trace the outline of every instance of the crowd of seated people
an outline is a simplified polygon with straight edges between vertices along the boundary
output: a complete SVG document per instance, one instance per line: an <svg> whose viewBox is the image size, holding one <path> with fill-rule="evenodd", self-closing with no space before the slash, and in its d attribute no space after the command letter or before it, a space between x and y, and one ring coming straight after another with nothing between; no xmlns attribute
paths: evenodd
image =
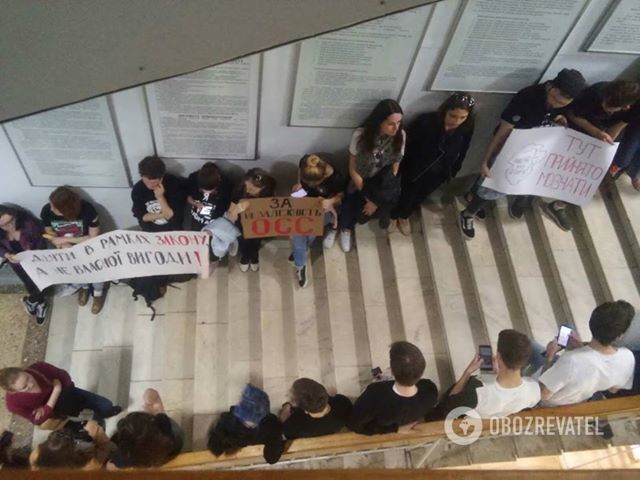
<svg viewBox="0 0 640 480"><path fill-rule="evenodd" d="M510 329L500 332L491 371L474 376L484 360L476 354L460 379L440 396L435 383L422 377L427 363L419 349L409 342L395 342L389 351L392 379L371 383L354 402L339 394L330 395L324 386L309 378L296 379L291 390L291 399L274 415L266 392L248 384L238 404L223 413L209 431L208 447L216 456L249 445L264 445L265 460L276 463L291 439L330 434L346 429L366 435L410 431L419 421L441 418L459 405L476 409L482 417L507 415L539 405L565 405L633 391L635 360L633 352L615 343L628 330L635 309L622 300L599 306L590 317L591 341L584 345L574 332L564 353L553 340L545 349L531 342L525 334ZM306 154L299 161L297 183L289 190L292 195L319 198L325 214L324 248L331 249L337 240L344 253L351 251L354 226L377 218L380 228L411 236L410 215L426 197L458 175L473 136L475 100L469 93L455 92L435 111L421 114L404 130L402 107L392 98L380 101L353 134L348 149L348 167L344 169L328 154ZM66 372L41 361L26 368L6 368L0 371L0 386L6 390L7 409L54 433L31 454L32 467L119 468L160 466L182 449L182 433L177 423L165 414L158 392L145 392L145 412L132 412L118 422L116 433L109 439L104 432L104 419L119 414L122 409L104 398L76 387ZM606 142L623 139L609 173L614 179L627 171L634 187L640 190L638 136L640 85L630 81L602 82L588 87L579 71L564 69L552 80L525 88L515 95L503 113L483 157L480 175L465 198L467 205L457 220L465 238L474 238L473 218L484 218L487 204L505 195L483 186L482 179L490 176L492 162L513 129L565 124ZM241 272L259 272L261 239L244 237L240 217L254 199L276 195L276 179L263 169L251 168L235 183L211 161L184 179L168 172L163 159L151 155L138 162L139 180L131 190L132 212L143 231L204 230L211 236L211 272L223 256L238 256ZM0 204L0 254L25 284L24 308L41 326L47 319L50 291L40 291L20 265L18 254L27 250L71 247L100 234L102 225L96 207L71 186L54 188L38 218L15 205ZM98 314L104 306L108 283L70 284L56 290L61 296L77 293L79 305L85 306L92 297L91 313ZM308 286L306 267L314 236L293 235L290 259L299 288ZM564 230L571 230L566 203L546 200L537 203ZM531 203L531 196L517 196L509 205L510 216L520 218ZM84 425L73 420L83 408L94 411L95 420Z"/></svg>
<svg viewBox="0 0 640 480"><path fill-rule="evenodd" d="M300 378L294 381L289 393L290 399L273 414L268 393L250 384L246 385L237 404L219 416L210 426L207 436L207 448L216 456L231 454L248 445L261 445L265 462L276 463L294 439L322 436L345 431L368 435L412 432L418 423L443 419L458 406L474 409L481 418L502 417L537 407L569 405L624 394L640 394L639 369L635 361L638 353L618 344L632 322L636 311L628 302L620 300L601 304L593 310L589 323L592 339L584 343L574 331L564 352L559 348L558 339L552 339L545 348L518 331L509 329L500 332L497 341L497 351L490 361L490 367L477 375L484 359L477 353L459 379L441 395L433 382L423 377L427 363L419 348L405 340L392 343L389 352L390 379L374 378L355 401L339 394L330 395L323 385L310 378ZM104 432L104 419L121 413L121 408L102 397L75 387L67 372L41 361L27 368L6 368L0 371L0 385L6 392L6 405L9 410L53 432L30 453L29 462L33 469L60 468L98 469L145 468L158 467L175 457L183 448L183 432L179 425L165 413L160 394L151 388L144 392L142 412L130 412L118 420L116 429L110 439ZM73 420L83 408L94 411L94 420L84 423Z"/></svg>

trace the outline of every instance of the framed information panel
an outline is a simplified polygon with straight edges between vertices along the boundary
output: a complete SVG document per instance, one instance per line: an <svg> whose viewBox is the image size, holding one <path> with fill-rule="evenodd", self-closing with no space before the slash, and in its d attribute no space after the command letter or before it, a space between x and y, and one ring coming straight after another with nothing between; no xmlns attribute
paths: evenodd
<svg viewBox="0 0 640 480"><path fill-rule="evenodd" d="M426 6L371 21L349 28L326 34L301 42L290 124L294 126L334 127L354 127L360 124L379 100L386 98L398 98L403 87L425 30L432 6Z"/></svg>
<svg viewBox="0 0 640 480"><path fill-rule="evenodd" d="M640 1L636 0L618 0L611 10L610 14L601 27L588 48L588 51L612 53L640 54Z"/></svg>
<svg viewBox="0 0 640 480"><path fill-rule="evenodd" d="M572 28L588 0L466 0L453 35L432 85L431 90L451 90L513 93L536 82L540 77Z"/></svg>
<svg viewBox="0 0 640 480"><path fill-rule="evenodd" d="M31 185L36 186L57 186L67 184L80 187L121 187L128 189L130 185L106 96L94 99L31 116L4 124L5 131Z"/></svg>
<svg viewBox="0 0 640 480"><path fill-rule="evenodd" d="M260 55L247 57L189 74L153 83L145 87L154 139L158 155L163 157L182 158L247 159L255 159L260 75Z"/></svg>

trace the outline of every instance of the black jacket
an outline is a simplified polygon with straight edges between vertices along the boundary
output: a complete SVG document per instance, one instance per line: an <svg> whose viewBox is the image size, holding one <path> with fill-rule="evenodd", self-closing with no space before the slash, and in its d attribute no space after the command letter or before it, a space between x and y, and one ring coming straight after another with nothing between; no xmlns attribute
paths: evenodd
<svg viewBox="0 0 640 480"><path fill-rule="evenodd" d="M425 175L436 174L445 174L447 179L453 178L460 169L470 143L473 131L459 128L450 133L445 132L443 122L438 112L430 112L421 115L411 123L407 131L407 143L404 157L401 163L401 172L405 181L417 181Z"/></svg>

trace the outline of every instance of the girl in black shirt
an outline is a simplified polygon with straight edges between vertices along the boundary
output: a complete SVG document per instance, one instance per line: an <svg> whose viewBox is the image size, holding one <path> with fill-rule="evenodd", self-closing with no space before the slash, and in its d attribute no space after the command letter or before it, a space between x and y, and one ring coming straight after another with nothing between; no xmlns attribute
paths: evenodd
<svg viewBox="0 0 640 480"><path fill-rule="evenodd" d="M276 180L264 170L259 168L254 168L247 171L233 193L231 200L231 205L228 212L229 219L237 224L238 228L242 229L241 223L238 215L248 207L248 203L241 201L256 198L270 197L274 195L276 186ZM238 238L238 242L240 257L240 271L246 272L250 269L255 272L259 270L259 251L261 244L261 238L246 239L242 236ZM229 254L234 257L235 253L230 250Z"/></svg>
<svg viewBox="0 0 640 480"><path fill-rule="evenodd" d="M475 101L471 95L457 91L441 104L437 111L420 115L408 128L407 143L404 158L401 164L402 184L400 199L396 207L391 214L392 220L397 220L399 230L405 235L410 235L409 215L420 203L443 183L452 179L460 169L470 143L474 128L473 113Z"/></svg>

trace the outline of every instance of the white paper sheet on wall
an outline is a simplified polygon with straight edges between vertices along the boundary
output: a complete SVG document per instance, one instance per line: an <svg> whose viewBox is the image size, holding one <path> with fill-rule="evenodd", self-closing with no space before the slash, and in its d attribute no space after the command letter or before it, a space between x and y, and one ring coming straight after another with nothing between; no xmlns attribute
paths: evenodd
<svg viewBox="0 0 640 480"><path fill-rule="evenodd" d="M185 158L250 159L255 159L258 109L258 94L260 79L260 55L254 55L193 73L154 83L145 87L154 137L158 154L163 157Z"/></svg>
<svg viewBox="0 0 640 480"><path fill-rule="evenodd" d="M586 0L472 0L465 3L453 35L432 85L431 90L457 90L479 92L514 93L538 80L573 26L586 4Z"/></svg>
<svg viewBox="0 0 640 480"><path fill-rule="evenodd" d="M640 2L637 0L618 0L611 13L598 32L587 51L614 53L640 54Z"/></svg>
<svg viewBox="0 0 640 480"><path fill-rule="evenodd" d="M398 98L405 82L417 49L421 41L432 7L425 6L303 41L300 50L290 125L295 126L340 127L357 127L380 99Z"/></svg>
<svg viewBox="0 0 640 480"><path fill-rule="evenodd" d="M31 116L4 124L5 131L32 186L57 186L65 184L81 187L131 187L125 168L106 96L94 99Z"/></svg>

